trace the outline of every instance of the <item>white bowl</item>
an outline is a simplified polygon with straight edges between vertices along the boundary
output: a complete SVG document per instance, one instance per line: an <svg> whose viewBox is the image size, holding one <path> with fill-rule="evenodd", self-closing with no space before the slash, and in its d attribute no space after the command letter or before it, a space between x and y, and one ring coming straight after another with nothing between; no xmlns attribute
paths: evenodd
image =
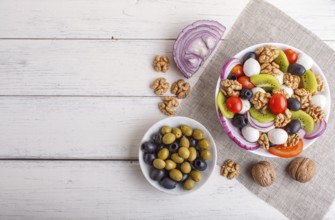
<svg viewBox="0 0 335 220"><path fill-rule="evenodd" d="M149 128L143 137L139 149L139 163L143 174L147 180L152 186L161 191L166 193L178 195L194 192L202 187L208 180L212 174L214 170L216 164L217 158L217 152L215 143L213 138L207 129L200 123L193 119L185 117L175 116L177 117L171 117L163 119L157 122ZM202 176L202 180L196 183L195 187L191 190L185 190L179 183L175 189L167 189L161 186L158 182L151 179L149 175L150 170L151 166L150 166L143 161L143 157L144 153L141 149L142 142L143 143L150 140L150 136L154 133L160 131L161 127L165 126L178 127L181 125L188 125L194 129L198 128L205 132L205 138L209 140L211 145L210 150L211 154L211 158L207 162L207 169L201 172Z"/></svg>
<svg viewBox="0 0 335 220"><path fill-rule="evenodd" d="M314 63L314 64L312 68L313 72L321 76L323 80L325 85L325 89L326 90L321 93L317 94L322 94L326 97L327 101L324 111L326 115L325 120L327 123L329 116L330 112L331 100L329 88L327 81L327 80L321 69L313 59ZM304 53L304 52L292 46L286 44L278 43L273 43L269 42L271 43L263 43L251 46L241 51L234 56L232 57L240 59L247 53L256 50L256 48L266 45L273 45L279 48L280 49L285 49L290 48L300 54L300 53ZM256 149L258 150L248 150L251 152L258 155L269 157L278 157L261 148ZM216 97L220 89L220 86L221 78L219 77L216 88L215 93L215 107L219 118L219 114L217 106ZM310 146L318 139L316 138L311 140L303 139L304 145L303 151L304 150L306 149ZM232 123L230 121L230 119L228 123Z"/></svg>

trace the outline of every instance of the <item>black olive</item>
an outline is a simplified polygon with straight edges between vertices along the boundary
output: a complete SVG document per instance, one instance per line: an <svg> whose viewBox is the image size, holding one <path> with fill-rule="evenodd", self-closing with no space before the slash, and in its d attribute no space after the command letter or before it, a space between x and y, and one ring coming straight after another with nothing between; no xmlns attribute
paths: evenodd
<svg viewBox="0 0 335 220"><path fill-rule="evenodd" d="M298 132L301 128L301 122L299 120L295 119L294 120L290 120L292 121L290 122L286 125L285 131L286 130L288 134L294 134Z"/></svg>
<svg viewBox="0 0 335 220"><path fill-rule="evenodd" d="M173 189L177 186L177 182L173 180L168 177L164 177L159 183L161 186L167 189Z"/></svg>
<svg viewBox="0 0 335 220"><path fill-rule="evenodd" d="M196 159L193 163L194 168L197 170L202 171L206 170L207 166L207 163L204 161L200 159Z"/></svg>
<svg viewBox="0 0 335 220"><path fill-rule="evenodd" d="M291 98L287 99L287 104L289 109L293 111L297 111L301 108L301 104L300 101L295 98Z"/></svg>
<svg viewBox="0 0 335 220"><path fill-rule="evenodd" d="M243 65L244 63L244 62L251 58L256 59L256 53L254 52L250 52L246 53L243 57L242 62L243 60Z"/></svg>
<svg viewBox="0 0 335 220"><path fill-rule="evenodd" d="M240 98L250 100L252 98L253 94L252 90L247 88L245 88L241 90L240 94Z"/></svg>
<svg viewBox="0 0 335 220"><path fill-rule="evenodd" d="M161 144L162 142L162 134L159 132L152 134L151 137L152 142L156 144Z"/></svg>
<svg viewBox="0 0 335 220"><path fill-rule="evenodd" d="M153 160L157 159L156 158L154 154L152 153L144 153L143 158L144 162L147 164L152 165Z"/></svg>
<svg viewBox="0 0 335 220"><path fill-rule="evenodd" d="M149 142L144 142L142 145L141 149L145 152L150 153L152 153L156 151L157 147L153 142L151 142L147 141Z"/></svg>
<svg viewBox="0 0 335 220"><path fill-rule="evenodd" d="M235 115L232 120L232 124L236 127L238 128L242 128L248 124L248 120L246 116L244 115L239 114L235 114Z"/></svg>
<svg viewBox="0 0 335 220"><path fill-rule="evenodd" d="M183 176L181 182L186 181L184 180L188 179L189 175L187 174L183 174Z"/></svg>
<svg viewBox="0 0 335 220"><path fill-rule="evenodd" d="M297 63L293 63L295 64L291 64L288 69L288 72L294 75L301 76L305 73L306 70L305 67Z"/></svg>
<svg viewBox="0 0 335 220"><path fill-rule="evenodd" d="M172 153L176 153L177 152L179 148L179 144L176 142L173 143L168 146L169 151Z"/></svg>
<svg viewBox="0 0 335 220"><path fill-rule="evenodd" d="M162 169L160 170L153 167L152 167L149 175L152 180L159 181L166 176L166 173L164 169Z"/></svg>
<svg viewBox="0 0 335 220"><path fill-rule="evenodd" d="M197 146L197 141L192 137L189 138L190 146L194 147Z"/></svg>
<svg viewBox="0 0 335 220"><path fill-rule="evenodd" d="M232 80L237 80L237 77L235 75L231 74L229 74L227 78L227 79Z"/></svg>

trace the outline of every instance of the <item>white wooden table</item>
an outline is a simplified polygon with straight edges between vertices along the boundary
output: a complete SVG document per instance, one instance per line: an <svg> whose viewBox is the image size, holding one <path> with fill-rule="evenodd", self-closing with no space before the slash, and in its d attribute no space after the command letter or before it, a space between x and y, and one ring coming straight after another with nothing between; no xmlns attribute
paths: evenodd
<svg viewBox="0 0 335 220"><path fill-rule="evenodd" d="M204 188L193 194L181 197L162 194L149 185L141 174L137 160L137 154L139 142L146 129L156 121L165 117L156 108L160 98L155 96L148 85L159 75L151 67L152 58L157 54L165 54L171 56L172 46L179 31L186 25L198 19L214 19L226 25L228 31L248 1L244 0L182 0L157 1L149 0L0 0L0 183L0 219L195 219L286 219L281 213L255 196L235 180L229 181L219 175L218 167L214 176ZM315 33L335 50L335 1L327 0L271 0L271 2ZM171 82L181 77L173 64L166 77ZM324 218L335 219L335 204ZM194 84L198 78L198 73L190 82Z"/></svg>

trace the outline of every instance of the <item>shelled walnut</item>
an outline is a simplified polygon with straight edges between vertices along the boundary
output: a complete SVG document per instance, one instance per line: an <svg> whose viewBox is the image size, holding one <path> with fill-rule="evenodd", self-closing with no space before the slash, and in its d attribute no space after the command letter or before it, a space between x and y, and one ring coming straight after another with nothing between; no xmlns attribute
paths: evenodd
<svg viewBox="0 0 335 220"><path fill-rule="evenodd" d="M286 109L284 113L281 113L276 115L274 123L275 127L280 128L286 126L291 120L292 113L291 112L289 109Z"/></svg>
<svg viewBox="0 0 335 220"><path fill-rule="evenodd" d="M220 170L221 175L226 177L231 180L237 176L238 176L240 169L240 165L235 162L231 160L228 160L224 162L224 163L221 167L221 172Z"/></svg>
<svg viewBox="0 0 335 220"><path fill-rule="evenodd" d="M299 102L300 100L301 105L301 109L306 109L310 104L310 102L312 97L311 93L306 90L307 89L302 88L300 89L295 89L294 92L293 98L296 98Z"/></svg>
<svg viewBox="0 0 335 220"><path fill-rule="evenodd" d="M260 73L262 74L266 74L277 75L280 73L279 66L279 65L274 62L270 62L272 63L264 63L261 65L261 69Z"/></svg>
<svg viewBox="0 0 335 220"><path fill-rule="evenodd" d="M167 72L167 71L169 67L170 61L169 63L169 58L166 56L161 56L157 55L154 60L153 62L153 66L156 71L159 72L163 72L163 73Z"/></svg>
<svg viewBox="0 0 335 220"><path fill-rule="evenodd" d="M289 95L284 89L280 88L274 88L272 91L273 94L282 94L287 100L290 96Z"/></svg>
<svg viewBox="0 0 335 220"><path fill-rule="evenodd" d="M270 146L270 144L268 136L266 133L261 133L261 134L257 142L260 146L262 148L268 150Z"/></svg>
<svg viewBox="0 0 335 220"><path fill-rule="evenodd" d="M167 80L166 79L161 77L162 78L157 78L151 85L150 87L153 89L156 95L163 95L166 91L167 93L167 91L169 87L169 83L165 81Z"/></svg>
<svg viewBox="0 0 335 220"><path fill-rule="evenodd" d="M239 96L239 93L241 89L242 91L242 86L237 80L233 80L225 79L221 81L221 90L224 95L229 96Z"/></svg>
<svg viewBox="0 0 335 220"><path fill-rule="evenodd" d="M264 187L271 185L274 181L276 177L276 173L274 168L273 167L269 162L265 161L261 161L253 165L251 172L253 178L255 182Z"/></svg>
<svg viewBox="0 0 335 220"><path fill-rule="evenodd" d="M190 84L182 79L180 79L172 84L171 89L171 93L176 95L178 97L176 98L182 99L187 97L190 91Z"/></svg>
<svg viewBox="0 0 335 220"><path fill-rule="evenodd" d="M291 177L296 180L302 183L305 183L310 181L314 176L316 172L316 165L314 161L308 158L300 157L298 157L291 162L288 168L288 172Z"/></svg>
<svg viewBox="0 0 335 220"><path fill-rule="evenodd" d="M252 96L251 102L254 106L254 107L262 112L265 112L268 106L269 105L267 105L271 97L271 95L270 93L256 92L253 97Z"/></svg>
<svg viewBox="0 0 335 220"><path fill-rule="evenodd" d="M162 98L162 102L159 103L159 107L160 111L166 115L170 116L175 114L175 108L179 106L179 102L174 98L170 96L166 96Z"/></svg>
<svg viewBox="0 0 335 220"><path fill-rule="evenodd" d="M288 135L288 138L285 144L283 145L286 146L293 146L297 145L300 139L300 138L299 134L290 134L292 135Z"/></svg>
<svg viewBox="0 0 335 220"><path fill-rule="evenodd" d="M316 75L317 87L317 91L320 92L324 91L324 87L325 89L324 84L324 83L320 75Z"/></svg>
<svg viewBox="0 0 335 220"><path fill-rule="evenodd" d="M299 76L293 75L289 73L284 73L284 76L283 81L285 85L293 89L293 90L298 88L300 83L301 79Z"/></svg>
<svg viewBox="0 0 335 220"><path fill-rule="evenodd" d="M258 58L259 63L261 64L266 63L270 63L275 59L278 57L279 53L279 49L277 47L273 46L271 46L267 45L256 49L256 54Z"/></svg>
<svg viewBox="0 0 335 220"><path fill-rule="evenodd" d="M324 112L320 106L312 105L308 106L305 110L305 112L311 116L312 116L313 120L317 123L322 121L325 117L325 113Z"/></svg>

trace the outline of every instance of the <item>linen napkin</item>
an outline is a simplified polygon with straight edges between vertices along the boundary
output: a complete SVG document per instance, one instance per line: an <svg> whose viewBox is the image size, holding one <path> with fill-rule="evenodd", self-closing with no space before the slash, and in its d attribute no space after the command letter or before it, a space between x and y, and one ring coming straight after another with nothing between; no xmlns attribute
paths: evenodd
<svg viewBox="0 0 335 220"><path fill-rule="evenodd" d="M193 118L204 124L214 137L218 150L218 165L222 165L225 160L232 159L239 163L242 169L237 179L241 183L252 192L280 211L290 219L321 219L325 214L334 200L335 194L335 145L335 137L334 118L331 114L328 124L327 131L313 144L300 155L313 159L317 165L317 172L311 182L303 184L292 179L287 173L287 167L292 159L266 158L239 148L224 132L218 120L216 113L214 96L216 83L223 65L227 60L243 49L258 43L275 42L288 44L300 49L312 57L319 65L328 79L331 92L334 91L335 57L335 52L315 35L269 3L261 0L251 0L241 14L231 29L226 38L216 50L192 91L189 97L182 102L177 114ZM251 165L260 160L265 160L271 162L275 168L277 177L274 183L268 187L261 187L254 182L250 173ZM335 95L333 95L331 109L335 111Z"/></svg>

